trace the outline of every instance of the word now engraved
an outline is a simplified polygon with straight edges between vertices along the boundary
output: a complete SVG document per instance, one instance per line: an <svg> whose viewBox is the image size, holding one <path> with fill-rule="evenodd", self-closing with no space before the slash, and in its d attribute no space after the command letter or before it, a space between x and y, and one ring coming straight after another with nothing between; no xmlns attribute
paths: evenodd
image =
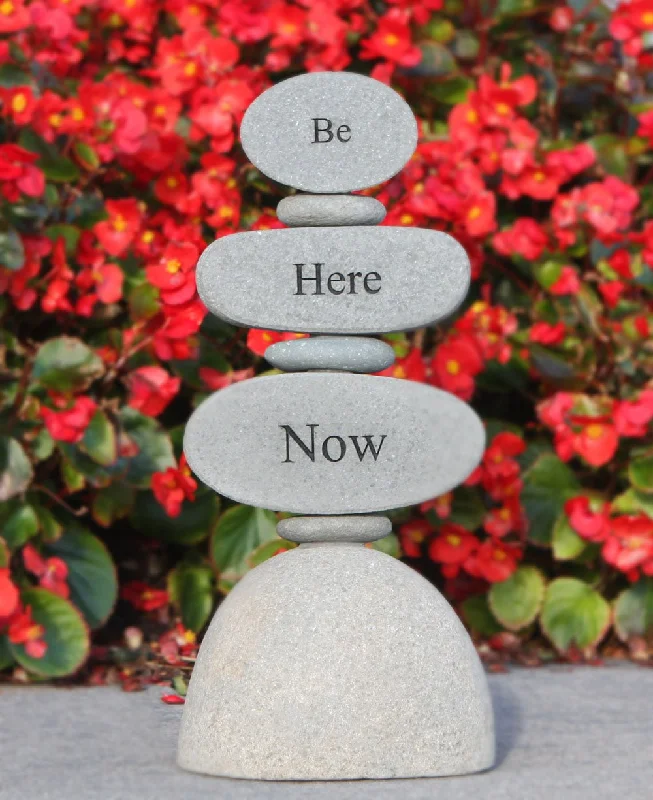
<svg viewBox="0 0 653 800"><path fill-rule="evenodd" d="M293 429L290 425L279 425L281 429L285 431L286 457L282 463L294 463L291 458L290 451L291 439L298 447L313 463L316 459L315 429L320 426L316 423L309 423L305 426L310 429L310 445L305 443ZM375 435L368 434L364 435L350 435L346 437L353 443L357 457L361 463L368 452L376 463L387 434L381 435L377 447L373 440ZM344 437L336 435L330 435L323 440L321 451L324 458L333 463L337 463L345 457L347 450L347 444ZM359 439L363 439L365 443L364 447L360 446Z"/></svg>

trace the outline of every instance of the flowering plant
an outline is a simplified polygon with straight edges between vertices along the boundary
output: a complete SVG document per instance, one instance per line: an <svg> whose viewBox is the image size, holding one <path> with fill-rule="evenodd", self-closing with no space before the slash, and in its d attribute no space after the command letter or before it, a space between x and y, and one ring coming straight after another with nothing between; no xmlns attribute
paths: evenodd
<svg viewBox="0 0 653 800"><path fill-rule="evenodd" d="M538 0L219 0L1 0L0 5L0 501L0 666L15 676L62 677L87 665L93 636L95 662L127 624L129 641L139 640L133 625L159 626L157 649L171 663L189 655L216 602L250 567L292 545L277 539L272 512L227 503L196 483L180 451L181 431L192 409L205 395L268 369L261 357L268 344L290 335L258 330L240 331L208 316L196 293L194 267L207 242L235 231L280 227L273 210L283 192L247 163L236 137L245 109L268 85L304 70L357 70L394 85L409 101L420 123L420 145L407 167L386 185L369 191L389 208L385 224L444 229L464 243L473 264L472 291L460 317L436 329L388 336L398 360L385 374L438 386L470 402L485 420L489 441L482 463L461 488L393 516L398 535L377 545L403 555L443 589L488 653L508 649L532 660L550 648L565 656L593 656L601 643L645 659L653 617L653 191L653 1L543 3Z"/></svg>

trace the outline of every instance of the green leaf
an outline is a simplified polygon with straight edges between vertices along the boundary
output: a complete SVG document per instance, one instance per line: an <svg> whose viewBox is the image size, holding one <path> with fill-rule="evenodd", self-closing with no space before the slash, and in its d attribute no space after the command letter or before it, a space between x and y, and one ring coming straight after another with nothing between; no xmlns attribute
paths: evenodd
<svg viewBox="0 0 653 800"><path fill-rule="evenodd" d="M607 133L595 135L586 141L592 147L596 154L597 161L603 168L607 172L618 176L623 179L627 174L629 165L628 146L628 140L615 134Z"/></svg>
<svg viewBox="0 0 653 800"><path fill-rule="evenodd" d="M461 486L455 489L452 502L451 513L449 521L461 525L469 530L473 530L480 526L486 513L486 510L478 490L474 488ZM437 521L433 517L429 517L435 522Z"/></svg>
<svg viewBox="0 0 653 800"><path fill-rule="evenodd" d="M648 455L636 459L631 462L628 468L628 475L631 483L635 490L646 495L653 494L653 455Z"/></svg>
<svg viewBox="0 0 653 800"><path fill-rule="evenodd" d="M428 95L432 97L439 102L449 105L454 105L464 103L470 90L474 85L472 81L463 75L459 75L443 81L435 82L428 87Z"/></svg>
<svg viewBox="0 0 653 800"><path fill-rule="evenodd" d="M623 641L627 641L631 636L650 636L653 631L653 578L644 578L619 594L614 603L614 621L616 633Z"/></svg>
<svg viewBox="0 0 653 800"><path fill-rule="evenodd" d="M224 512L218 521L210 541L210 552L213 562L220 573L218 586L219 590L226 593L248 570L247 558L260 544L276 538L276 516L273 512L244 505L237 505Z"/></svg>
<svg viewBox="0 0 653 800"><path fill-rule="evenodd" d="M530 566L521 566L509 578L504 581L492 584L488 596L489 607L496 618L507 630L517 631L533 622L536 618L542 606L546 585L545 578L537 568Z"/></svg>
<svg viewBox="0 0 653 800"><path fill-rule="evenodd" d="M48 341L40 346L35 357L32 373L32 378L46 388L58 391L69 391L85 389L94 380L103 374L104 368L101 359L81 340L74 338L63 336Z"/></svg>
<svg viewBox="0 0 653 800"><path fill-rule="evenodd" d="M276 538L265 542L252 551L247 558L247 564L250 568L254 568L280 553L289 551L297 546L295 543L277 537Z"/></svg>
<svg viewBox="0 0 653 800"><path fill-rule="evenodd" d="M12 271L16 271L22 268L25 262L25 254L23 244L21 238L15 229L11 228L5 231L0 231L0 266L8 269Z"/></svg>
<svg viewBox="0 0 653 800"><path fill-rule="evenodd" d="M0 635L0 670L4 670L11 666L16 662L12 652L8 638L6 635Z"/></svg>
<svg viewBox="0 0 653 800"><path fill-rule="evenodd" d="M32 673L48 678L55 678L70 675L79 669L88 657L90 645L88 629L79 611L67 600L41 588L32 588L22 592L21 597L23 604L31 609L33 621L44 627L44 638L48 649L42 658L35 658L27 654L23 644L10 644L12 654L19 664Z"/></svg>
<svg viewBox="0 0 653 800"><path fill-rule="evenodd" d="M0 66L0 87L5 88L15 88L28 85L31 81L31 77L29 73L20 68L17 64L5 63Z"/></svg>
<svg viewBox="0 0 653 800"><path fill-rule="evenodd" d="M104 488L99 490L95 493L91 505L91 514L95 522L102 527L108 528L117 520L123 518L129 514L133 507L136 495L135 490L117 481Z"/></svg>
<svg viewBox="0 0 653 800"><path fill-rule="evenodd" d="M410 71L421 76L437 77L451 74L456 68L456 63L450 50L444 45L434 41L426 41L419 44L422 55L420 63Z"/></svg>
<svg viewBox="0 0 653 800"><path fill-rule="evenodd" d="M168 579L168 588L172 601L180 611L184 627L197 633L204 627L210 616L213 606L213 572L210 566L205 563L198 564L182 563L170 572Z"/></svg>
<svg viewBox="0 0 653 800"><path fill-rule="evenodd" d="M117 460L117 442L115 429L104 412L97 410L89 424L80 443L80 449L89 455L94 461L103 466L110 466Z"/></svg>
<svg viewBox="0 0 653 800"><path fill-rule="evenodd" d="M370 545L372 549L377 550L393 557L394 558L400 558L401 554L398 537L393 533L392 533L378 540L371 542Z"/></svg>
<svg viewBox="0 0 653 800"><path fill-rule="evenodd" d="M73 144L73 152L78 162L87 170L96 170L100 164L100 159L96 151L88 144L78 140Z"/></svg>
<svg viewBox="0 0 653 800"><path fill-rule="evenodd" d="M54 145L45 141L30 128L23 128L19 138L19 144L26 149L38 155L37 165L44 173L49 181L67 183L74 182L79 178L79 169L73 161L60 153Z"/></svg>
<svg viewBox="0 0 653 800"><path fill-rule="evenodd" d="M0 502L5 502L14 496L22 493L27 489L33 478L33 467L20 443L12 438L0 437Z"/></svg>
<svg viewBox="0 0 653 800"><path fill-rule="evenodd" d="M138 530L146 536L163 541L186 545L197 544L208 536L215 525L220 511L220 499L212 490L202 487L198 491L194 502L183 504L181 512L176 518L169 517L162 506L150 492L140 492L130 515L130 522Z"/></svg>
<svg viewBox="0 0 653 800"><path fill-rule="evenodd" d="M39 521L36 513L34 509L31 505L21 505L8 519L4 524L2 532L3 537L8 547L12 550L22 546L33 536L39 531Z"/></svg>
<svg viewBox="0 0 653 800"><path fill-rule="evenodd" d="M554 524L561 513L565 502L579 490L579 483L571 469L552 453L546 453L539 456L523 476L524 486L521 497L529 522L528 539L537 545L550 545Z"/></svg>
<svg viewBox="0 0 653 800"><path fill-rule="evenodd" d="M74 225L63 223L49 225L44 232L47 237L55 244L59 239L63 239L65 244L65 249L67 256L71 258L75 256L79 239L81 235L81 229Z"/></svg>
<svg viewBox="0 0 653 800"><path fill-rule="evenodd" d="M558 518L554 526L552 538L553 553L556 560L570 560L575 558L581 554L586 548L587 542L580 537L573 529L569 523L568 517L563 511Z"/></svg>
<svg viewBox="0 0 653 800"><path fill-rule="evenodd" d="M133 409L126 407L121 410L119 415L124 431L138 449L137 455L127 458L121 458L111 470L115 473L122 476L127 484L140 488L146 488L150 486L152 474L176 465L176 461L169 436L157 421L140 413Z"/></svg>
<svg viewBox="0 0 653 800"><path fill-rule="evenodd" d="M9 567L11 556L11 554L7 545L4 538L0 537L0 568L5 568Z"/></svg>
<svg viewBox="0 0 653 800"><path fill-rule="evenodd" d="M112 559L105 545L95 536L80 526L72 525L66 529L60 538L53 542L47 544L44 550L48 555L59 557L67 564L69 572L67 581L71 591L70 599L81 612L92 630L104 624L110 615L117 600L118 586L116 570Z"/></svg>
<svg viewBox="0 0 653 800"><path fill-rule="evenodd" d="M462 613L464 621L472 631L484 637L490 637L503 630L502 626L497 622L490 609L487 595L483 594L473 596L466 599L462 604Z"/></svg>
<svg viewBox="0 0 653 800"><path fill-rule="evenodd" d="M40 505L35 505L34 509L38 518L39 526L43 540L47 542L53 542L59 538L63 531L63 527L49 509Z"/></svg>
<svg viewBox="0 0 653 800"><path fill-rule="evenodd" d="M559 652L565 653L571 646L575 645L582 650L593 649L605 635L611 623L611 609L608 602L588 584L578 579L565 577L554 580L547 589L541 615L541 623L544 632Z"/></svg>
<svg viewBox="0 0 653 800"><path fill-rule="evenodd" d="M611 506L613 512L628 514L633 514L642 513L653 519L653 497L637 491L631 488L616 497Z"/></svg>

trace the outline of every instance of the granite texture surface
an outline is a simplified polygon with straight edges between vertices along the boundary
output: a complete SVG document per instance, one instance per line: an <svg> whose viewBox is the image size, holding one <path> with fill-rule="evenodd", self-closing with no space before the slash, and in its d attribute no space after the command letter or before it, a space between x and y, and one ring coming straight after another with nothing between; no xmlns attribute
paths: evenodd
<svg viewBox="0 0 653 800"><path fill-rule="evenodd" d="M369 542L381 539L391 533L392 527L390 519L384 516L362 515L343 515L341 516L303 516L288 518L280 521L277 526L277 532L280 537L295 542L330 542L334 541Z"/></svg>
<svg viewBox="0 0 653 800"><path fill-rule="evenodd" d="M237 501L258 507L312 515L374 512L414 504L442 494L458 485L470 474L482 456L485 439L484 427L472 408L454 396L424 384L394 378L352 374L311 372L258 377L223 389L206 399L192 414L185 431L184 450L193 472L214 490Z"/></svg>
<svg viewBox="0 0 653 800"><path fill-rule="evenodd" d="M124 693L115 688L3 687L0 691L0 776L0 800L588 800L649 800L653 783L653 716L647 699L653 695L653 670L621 664L602 667L553 667L529 670L513 668L509 673L488 676L495 714L497 741L497 764L493 770L462 777L402 780L323 783L261 782L214 778L179 770L174 762L182 707L163 705L158 696L169 689L154 688L142 693Z"/></svg>
<svg viewBox="0 0 653 800"><path fill-rule="evenodd" d="M411 109L396 92L384 84L367 77L352 73L315 72L294 77L277 84L258 97L247 109L240 130L242 145L249 159L263 173L274 180L307 192L324 193L342 193L373 186L387 180L400 171L412 155L417 143L417 125Z"/></svg>
<svg viewBox="0 0 653 800"><path fill-rule="evenodd" d="M281 199L276 210L279 220L292 227L373 225L379 224L386 217L386 210L383 204L373 197L350 195L320 195L299 194Z"/></svg>
<svg viewBox="0 0 653 800"><path fill-rule="evenodd" d="M471 640L452 608L431 583L397 559L355 543L309 543L270 559L246 575L220 606L204 638L189 686L180 732L178 765L193 771L225 776L273 780L329 780L447 775L475 772L493 765L495 753L492 706L484 672Z"/></svg>
<svg viewBox="0 0 653 800"><path fill-rule="evenodd" d="M277 368L289 372L309 370L341 370L364 373L381 371L392 365L395 360L394 349L388 344L380 340L365 337L331 336L318 336L309 338L297 339L276 343L266 348L265 357L268 362Z"/></svg>
<svg viewBox="0 0 653 800"><path fill-rule="evenodd" d="M235 233L218 239L205 249L197 266L197 286L201 298L211 312L234 325L304 332L347 334L379 333L412 329L431 324L453 314L468 292L471 266L465 250L454 238L442 232L416 228L355 226L351 227L295 228Z"/></svg>

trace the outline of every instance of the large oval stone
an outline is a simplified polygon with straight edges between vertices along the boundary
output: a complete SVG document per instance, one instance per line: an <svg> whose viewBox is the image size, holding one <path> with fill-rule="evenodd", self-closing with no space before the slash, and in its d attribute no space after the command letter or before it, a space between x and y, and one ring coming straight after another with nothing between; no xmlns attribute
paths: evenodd
<svg viewBox="0 0 653 800"><path fill-rule="evenodd" d="M417 126L412 110L396 92L380 82L358 74L321 72L301 75L284 81L267 90L250 105L243 119L240 132L243 147L250 160L266 175L276 181L308 192L325 193L347 192L372 186L387 180L400 171L414 152L417 141Z"/></svg>
<svg viewBox="0 0 653 800"><path fill-rule="evenodd" d="M463 300L469 287L470 266L466 251L453 237L441 232L417 228L357 226L254 231L234 234L219 239L208 246L201 256L197 270L197 286L202 299L211 312L236 325L287 331L363 334L407 330L431 324L452 314Z"/></svg>
<svg viewBox="0 0 653 800"><path fill-rule="evenodd" d="M464 481L482 457L485 438L482 423L473 411L455 396L419 383L384 377L339 373L298 373L255 378L223 389L204 401L192 415L185 430L184 449L191 468L204 483L223 495L248 505L303 514L341 514L373 512L414 504L442 494Z"/></svg>

